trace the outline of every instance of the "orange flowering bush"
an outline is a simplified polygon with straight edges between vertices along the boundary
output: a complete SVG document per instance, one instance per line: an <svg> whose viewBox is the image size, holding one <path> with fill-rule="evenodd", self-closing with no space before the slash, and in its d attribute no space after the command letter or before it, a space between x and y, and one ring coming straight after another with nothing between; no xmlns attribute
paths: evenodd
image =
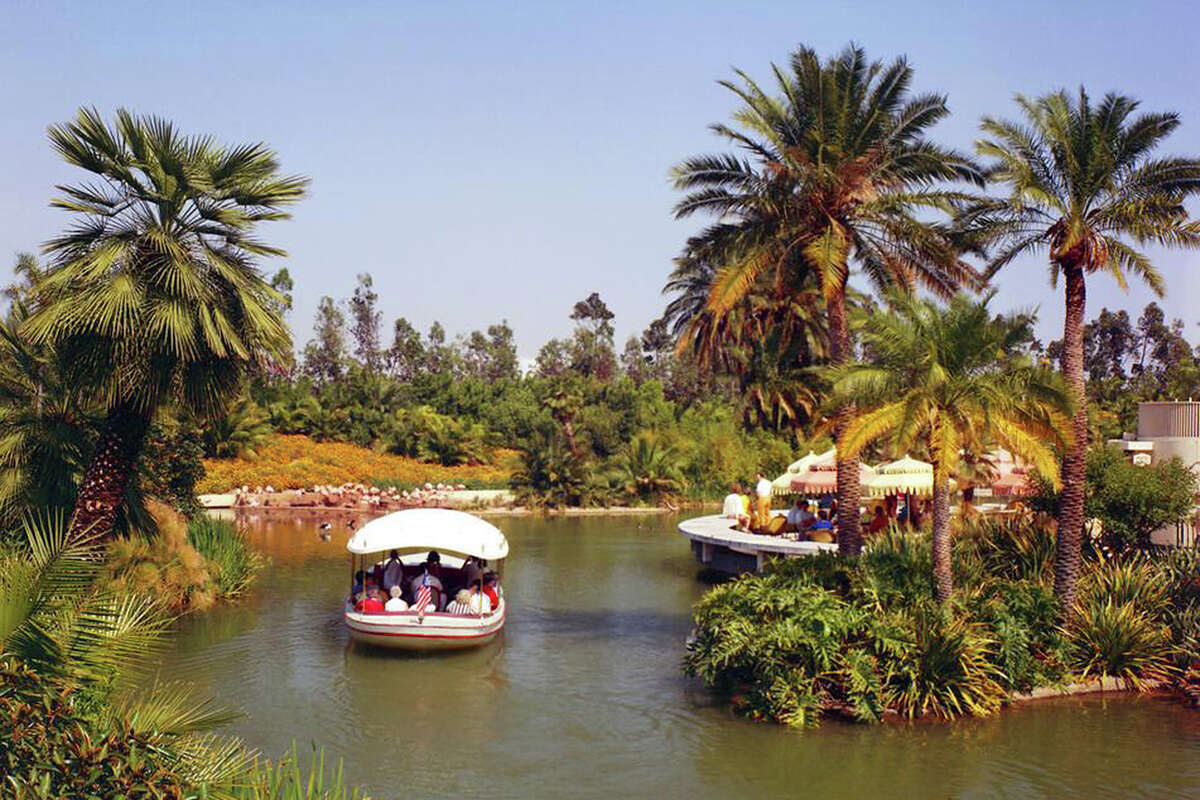
<svg viewBox="0 0 1200 800"><path fill-rule="evenodd" d="M302 435L276 434L253 458L205 459L204 464L206 474L196 488L200 494L229 492L243 485L253 488L271 486L276 490L306 488L316 485L338 485L349 482L371 485L415 486L426 483L464 484L471 487L507 487L515 451L496 449L491 464L448 467L419 461L412 458L384 453L346 443L318 442Z"/></svg>

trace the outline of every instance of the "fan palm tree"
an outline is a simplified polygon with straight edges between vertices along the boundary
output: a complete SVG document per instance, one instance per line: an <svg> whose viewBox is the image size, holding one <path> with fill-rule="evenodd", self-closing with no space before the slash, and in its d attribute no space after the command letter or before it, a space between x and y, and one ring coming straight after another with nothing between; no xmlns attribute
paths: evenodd
<svg viewBox="0 0 1200 800"><path fill-rule="evenodd" d="M73 528L109 534L154 412L169 399L202 418L220 411L233 396L248 366L261 358L282 357L289 346L288 330L278 314L279 298L258 269L256 258L284 254L254 237L256 224L289 216L281 209L303 197L307 179L279 176L275 155L261 143L224 148L207 137L184 137L166 120L119 111L111 128L94 109L83 109L72 122L49 128L50 142L64 160L93 174L95 181L57 188L64 194L52 204L79 216L75 224L43 247L51 261L39 284L39 303L21 330L33 343L52 346L69 369L68 382L94 393L105 417L98 442L77 494Z"/></svg>
<svg viewBox="0 0 1200 800"><path fill-rule="evenodd" d="M683 482L680 465L680 455L678 451L651 431L639 431L624 447L613 460L613 476L628 497L637 500L656 503L675 496L682 490Z"/></svg>
<svg viewBox="0 0 1200 800"><path fill-rule="evenodd" d="M747 294L764 289L785 296L811 278L821 290L828 320L830 362L841 365L853 358L846 306L847 283L852 262L858 265L876 287L912 289L918 283L947 296L977 277L951 244L946 226L930 221L930 212L952 212L966 197L937 187L945 181L981 181L980 173L967 156L939 146L924 138L925 131L948 113L944 97L931 94L911 96L912 69L902 57L889 64L868 61L862 49L852 46L824 62L808 47L793 53L789 70L773 67L779 96L770 96L745 73L737 72L740 82L721 82L742 101L733 125L715 124L712 129L744 153L709 155L688 159L673 169L675 187L688 193L674 208L677 218L705 212L721 219L693 239L691 246L708 254L717 270L706 305L715 315L731 312ZM839 540L850 555L861 549L857 460L838 450ZM836 409L836 434L840 438L853 417L851 407Z"/></svg>
<svg viewBox="0 0 1200 800"><path fill-rule="evenodd" d="M179 683L144 685L147 669L164 644L173 620L164 607L150 598L116 594L101 579L105 548L96 535L74 537L63 514L28 515L24 521L25 547L0 549L0 663L20 665L44 683L57 683L81 693L96 729L131 734L155 734L159 757L173 766L182 782L206 790L206 797L233 798L236 783L248 773L253 755L239 740L196 735L237 718L208 700L197 698L190 686ZM24 776L13 776L15 785Z"/></svg>
<svg viewBox="0 0 1200 800"><path fill-rule="evenodd" d="M1082 88L1074 99L1063 90L1035 99L1019 96L1016 101L1025 119L1023 123L985 117L980 125L986 137L976 143L977 153L990 159L985 172L991 181L1008 186L1008 196L974 203L961 217L962 230L978 244L992 243L998 247L988 262L989 277L1021 255L1039 253L1048 256L1052 286L1062 277L1066 288L1062 368L1074 402L1073 443L1064 457L1055 570L1055 591L1065 608L1071 608L1081 563L1088 422L1083 364L1083 334L1087 275L1107 271L1123 289L1129 274L1136 275L1161 296L1164 289L1161 276L1138 246L1151 244L1192 249L1200 245L1200 225L1189 220L1184 201L1200 189L1200 159L1152 156L1155 149L1180 125L1175 113L1137 113L1137 100L1110 93L1095 107Z"/></svg>
<svg viewBox="0 0 1200 800"><path fill-rule="evenodd" d="M863 411L846 429L838 445L852 457L873 441L888 439L897 452L923 445L933 465L933 568L939 601L948 599L953 591L949 531L949 479L959 466L963 443L972 439L991 440L1020 456L1054 482L1059 474L1055 447L1069 441L1071 404L1065 385L1054 371L1034 366L1016 350L1026 337L1025 319L990 318L987 306L991 295L979 302L958 294L944 308L931 301L896 295L892 299L892 313L875 313L863 329L864 349L871 354L870 360L830 369L835 399L853 403Z"/></svg>

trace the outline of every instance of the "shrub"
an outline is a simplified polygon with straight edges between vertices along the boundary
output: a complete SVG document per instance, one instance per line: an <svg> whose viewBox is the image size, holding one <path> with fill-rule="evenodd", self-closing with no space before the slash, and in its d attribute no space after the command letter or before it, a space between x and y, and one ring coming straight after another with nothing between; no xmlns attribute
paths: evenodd
<svg viewBox="0 0 1200 800"><path fill-rule="evenodd" d="M189 521L187 528L188 541L208 562L210 572L214 575L218 594L225 598L232 598L244 593L265 563L265 558L248 544L244 531L231 522L205 516L201 516Z"/></svg>
<svg viewBox="0 0 1200 800"><path fill-rule="evenodd" d="M1121 679L1140 689L1149 681L1164 680L1172 675L1170 629L1162 622L1146 616L1133 603L1119 603L1110 598L1093 598L1077 604L1068 628L1072 646L1071 654L1072 664L1083 678L1111 676Z"/></svg>
<svg viewBox="0 0 1200 800"><path fill-rule="evenodd" d="M933 602L929 540L925 534L891 530L873 539L860 557L850 560L827 554L771 562L762 574L744 576L714 588L694 608L696 627L684 669L710 685L731 693L734 705L752 717L798 725L813 725L822 714L839 713L864 722L878 721L888 712L908 717L984 716L997 710L1009 693L1103 675L1117 676L1137 686L1173 675L1193 662L1200 620L1200 555L1191 553L1090 562L1080 584L1076 614L1066 628L1060 624L1060 609L1049 582L1050 550L1046 528L1026 523L978 524L965 530L955 556L970 563L956 597L942 607Z"/></svg>
<svg viewBox="0 0 1200 800"><path fill-rule="evenodd" d="M988 575L1013 580L1029 580L1043 583L1052 577L1055 548L1055 536L1050 527L1030 517L1019 517L1000 520L979 517L963 523L958 548L963 557L973 554L981 560L983 569Z"/></svg>
<svg viewBox="0 0 1200 800"><path fill-rule="evenodd" d="M196 515L201 509L197 498L198 486L204 478L203 446L199 434L189 426L169 419L152 424L138 463L138 469L144 493L159 499L187 516Z"/></svg>
<svg viewBox="0 0 1200 800"><path fill-rule="evenodd" d="M1157 558L1154 565L1161 571L1167 588L1168 600L1164 613L1176 650L1176 666L1185 669L1200 665L1200 549L1173 549Z"/></svg>
<svg viewBox="0 0 1200 800"><path fill-rule="evenodd" d="M118 719L103 725L80 713L75 701L76 694L71 687L47 681L11 658L0 661L0 771L4 774L0 798L53 798L181 797L184 781L180 760L162 735L135 730L126 720Z"/></svg>
<svg viewBox="0 0 1200 800"><path fill-rule="evenodd" d="M986 716L997 710L1007 694L1000 681L1002 674L992 659L995 642L984 626L944 609L926 603L894 612L895 635L909 638L908 646L886 660L883 698L886 705L909 718L927 715L949 718L965 715Z"/></svg>
<svg viewBox="0 0 1200 800"><path fill-rule="evenodd" d="M263 558L250 548L242 533L229 523L201 517L189 522L163 504L151 502L150 506L158 531L152 536L119 538L109 544L105 566L113 589L152 595L173 608L183 610L204 610L220 599L232 598L244 591L263 564Z"/></svg>
<svg viewBox="0 0 1200 800"><path fill-rule="evenodd" d="M990 630L995 642L992 659L1002 674L1001 681L1009 691L1027 691L1035 687L1064 683L1068 679L1067 656L1068 641L1059 625L1059 605L1049 585L1028 580L1010 581L993 581L985 591L974 592L963 601L972 618L978 620Z"/></svg>
<svg viewBox="0 0 1200 800"><path fill-rule="evenodd" d="M1101 546L1115 552L1120 552L1133 547L1147 547L1151 533L1165 526L1185 521L1193 512L1197 483L1196 475L1177 458L1145 467L1132 465L1119 453L1107 447L1099 447L1089 451L1087 460L1085 514L1101 522ZM1054 512L1058 496L1043 482L1031 503L1040 510Z"/></svg>

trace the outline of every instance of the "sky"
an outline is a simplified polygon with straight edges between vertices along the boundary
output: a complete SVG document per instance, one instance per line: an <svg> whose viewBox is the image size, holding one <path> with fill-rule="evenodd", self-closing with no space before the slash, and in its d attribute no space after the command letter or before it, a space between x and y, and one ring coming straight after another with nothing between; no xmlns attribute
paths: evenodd
<svg viewBox="0 0 1200 800"><path fill-rule="evenodd" d="M422 331L438 319L452 337L506 318L515 331L520 356L528 360L548 337L569 334L572 303L597 290L615 313L618 344L662 313L661 289L682 244L701 222L673 220L669 167L687 156L726 149L706 126L729 119L735 98L716 84L737 66L762 80L801 43L831 55L853 40L875 59L905 55L915 68L915 89L947 93L952 115L933 130L933 139L969 150L981 115L1015 116L1012 96L1085 85L1097 97L1110 89L1140 98L1146 110L1175 110L1184 121L1163 152L1200 156L1200 47L1200 2L989 3L620 2L152 3L0 2L5 23L0 63L0 260L37 248L67 224L67 214L47 206L56 185L85 177L56 158L44 130L87 104L109 115L119 107L170 118L185 132L210 134L229 144L264 140L278 152L284 172L310 176L311 192L289 221L265 225L261 236L290 254L265 268L288 267L296 283L292 326L298 347L311 336L312 316L321 295L348 298L361 271L374 277L388 339L393 318L404 315ZM998 277L995 309L1039 309L1041 338L1057 338L1062 323L1061 292L1051 290L1044 261L1016 261ZM1200 340L1200 253L1149 252L1167 281L1166 314L1185 319L1189 339ZM1139 285L1124 294L1104 275L1089 282L1089 318L1105 306L1138 312L1154 295Z"/></svg>

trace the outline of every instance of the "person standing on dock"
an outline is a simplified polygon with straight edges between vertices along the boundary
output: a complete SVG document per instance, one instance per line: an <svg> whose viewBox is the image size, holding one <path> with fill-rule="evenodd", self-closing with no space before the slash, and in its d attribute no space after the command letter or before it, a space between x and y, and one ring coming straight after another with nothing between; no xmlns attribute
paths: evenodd
<svg viewBox="0 0 1200 800"><path fill-rule="evenodd" d="M757 481L755 489L756 497L754 520L754 528L758 530L765 530L770 523L771 507L772 484L762 472L756 474Z"/></svg>

